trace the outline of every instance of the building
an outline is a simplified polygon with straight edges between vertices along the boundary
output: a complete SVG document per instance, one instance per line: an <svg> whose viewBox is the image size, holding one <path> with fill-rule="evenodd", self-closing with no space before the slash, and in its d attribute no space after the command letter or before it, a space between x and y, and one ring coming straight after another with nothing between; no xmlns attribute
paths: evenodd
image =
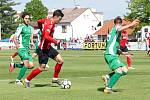
<svg viewBox="0 0 150 100"><path fill-rule="evenodd" d="M93 34L96 35L97 35L98 39L98 40L102 41L106 41L107 36L111 30L114 25L114 19L109 20L105 21L103 26L97 31ZM131 35L134 30L133 28L130 28L126 30L129 35ZM126 25L131 23L131 22L124 19L123 20L123 25Z"/></svg>
<svg viewBox="0 0 150 100"><path fill-rule="evenodd" d="M103 24L103 14L102 12L98 12L94 9L88 8L84 8L77 7L73 8L63 8L62 10L64 14L64 16L62 20L59 24L56 25L54 36L57 39L64 39L68 40L73 39L84 39L87 35L91 35L95 33ZM51 17L54 10L50 12L49 13L48 17Z"/></svg>

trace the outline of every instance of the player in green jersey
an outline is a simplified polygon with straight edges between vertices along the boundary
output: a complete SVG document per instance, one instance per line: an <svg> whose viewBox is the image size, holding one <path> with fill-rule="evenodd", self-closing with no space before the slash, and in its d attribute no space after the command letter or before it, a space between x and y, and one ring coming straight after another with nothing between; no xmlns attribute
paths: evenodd
<svg viewBox="0 0 150 100"><path fill-rule="evenodd" d="M25 11L22 15L23 21L24 21L23 24L22 24L18 27L13 39L17 49L18 54L21 59L23 63L24 64L11 63L9 69L10 73L11 72L15 69L13 68L21 68L20 71L20 72L16 80L16 84L19 85L23 85L21 80L25 74L25 73L28 68L32 68L33 66L33 62L32 55L31 55L29 50L30 44L33 44L33 36L32 31L33 33L33 27L32 27L29 25L30 21L30 14L26 12Z"/></svg>
<svg viewBox="0 0 150 100"><path fill-rule="evenodd" d="M112 87L114 86L121 76L122 76L126 75L128 70L126 66L120 61L117 53L118 49L119 49L121 36L121 32L126 29L137 25L139 23L139 19L138 21L137 19L132 22L132 23L128 25L122 26L122 19L120 17L116 17L114 20L114 26L111 31L107 37L106 50L104 54L104 56L105 60L109 67L112 71L112 73L111 73L106 76L102 76L103 82L104 80L105 87L104 92L107 93L113 93Z"/></svg>

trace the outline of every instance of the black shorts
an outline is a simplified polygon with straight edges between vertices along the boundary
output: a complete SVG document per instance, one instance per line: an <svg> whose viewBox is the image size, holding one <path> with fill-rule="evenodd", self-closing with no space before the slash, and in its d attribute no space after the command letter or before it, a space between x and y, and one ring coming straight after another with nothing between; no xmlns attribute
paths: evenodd
<svg viewBox="0 0 150 100"><path fill-rule="evenodd" d="M127 46L123 46L125 47L120 47L120 50L123 52L128 52L128 50Z"/></svg>
<svg viewBox="0 0 150 100"><path fill-rule="evenodd" d="M52 47L51 47L48 49L43 50L39 49L39 53L38 58L39 64L47 64L47 63L49 59L49 58L54 59L55 59L55 58L59 53L57 50Z"/></svg>

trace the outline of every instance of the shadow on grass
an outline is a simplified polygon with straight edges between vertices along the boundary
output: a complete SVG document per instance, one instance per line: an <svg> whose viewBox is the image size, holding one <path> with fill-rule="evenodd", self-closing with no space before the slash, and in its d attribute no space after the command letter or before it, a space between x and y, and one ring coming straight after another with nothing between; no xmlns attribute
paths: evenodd
<svg viewBox="0 0 150 100"><path fill-rule="evenodd" d="M34 84L34 87L51 87L51 84Z"/></svg>
<svg viewBox="0 0 150 100"><path fill-rule="evenodd" d="M8 84L14 84L15 82L16 81L12 81L8 82Z"/></svg>
<svg viewBox="0 0 150 100"><path fill-rule="evenodd" d="M48 84L34 84L34 87L60 87L58 85Z"/></svg>
<svg viewBox="0 0 150 100"><path fill-rule="evenodd" d="M121 92L125 89L113 89L113 92ZM97 91L103 92L105 88L103 87L99 87L101 88L97 88Z"/></svg>

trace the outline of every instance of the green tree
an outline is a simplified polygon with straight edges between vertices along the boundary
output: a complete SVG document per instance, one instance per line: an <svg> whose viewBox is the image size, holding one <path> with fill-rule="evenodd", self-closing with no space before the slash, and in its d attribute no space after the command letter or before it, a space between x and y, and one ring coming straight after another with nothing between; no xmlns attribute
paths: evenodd
<svg viewBox="0 0 150 100"><path fill-rule="evenodd" d="M16 13L16 11L12 9L12 6L14 6L18 4L18 3L13 2L15 1L9 0L0 0L0 18L1 28L2 34L7 33L15 33L13 32L17 29L15 28L19 25L15 22L15 17L14 16Z"/></svg>
<svg viewBox="0 0 150 100"><path fill-rule="evenodd" d="M25 7L27 7L23 10L26 12L29 12L32 16L32 20L35 21L42 18L46 17L48 14L48 9L42 4L42 0L31 0L31 2L28 2Z"/></svg>
<svg viewBox="0 0 150 100"><path fill-rule="evenodd" d="M132 0L128 1L128 9L129 11L125 16L126 19L130 19L133 20L137 18L140 20L140 24L138 28L136 29L139 30L142 26L149 25L150 25L150 0Z"/></svg>

